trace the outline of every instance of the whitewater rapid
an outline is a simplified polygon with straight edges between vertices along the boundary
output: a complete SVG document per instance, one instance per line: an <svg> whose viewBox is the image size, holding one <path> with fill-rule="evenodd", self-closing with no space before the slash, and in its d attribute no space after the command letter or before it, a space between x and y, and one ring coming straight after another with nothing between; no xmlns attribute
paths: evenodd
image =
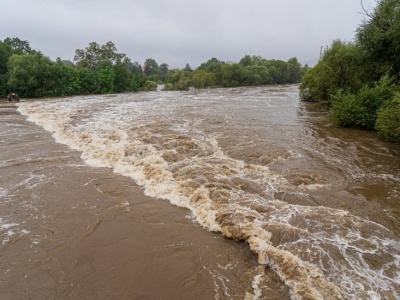
<svg viewBox="0 0 400 300"><path fill-rule="evenodd" d="M82 153L81 158L90 166L111 168L114 172L131 178L142 187L148 196L168 200L171 204L187 208L195 220L207 230L221 233L234 240L246 242L258 258L258 263L274 270L290 289L291 299L400 299L400 241L393 229L381 223L350 212L345 205L326 205L317 200L343 201L342 197L355 204L360 196L349 193L349 181L359 183L368 171L367 166L356 163L348 157L347 146L341 150L336 149L340 143L336 142L330 149L334 155L327 155L321 142L305 120L303 108L299 105L296 86L227 89L181 92L158 92L104 96L91 96L25 101L18 104L18 111L51 133L56 141ZM262 271L254 279L252 285L254 293L247 298L263 299L262 283L264 275ZM398 173L384 175L391 185L392 199L399 191L392 187L399 183ZM383 175L377 172L371 180Z"/></svg>

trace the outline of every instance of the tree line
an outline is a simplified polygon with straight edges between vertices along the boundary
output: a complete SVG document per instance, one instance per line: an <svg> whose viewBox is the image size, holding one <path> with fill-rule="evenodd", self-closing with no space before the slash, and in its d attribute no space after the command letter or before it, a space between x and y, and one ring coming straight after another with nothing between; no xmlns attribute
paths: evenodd
<svg viewBox="0 0 400 300"><path fill-rule="evenodd" d="M169 66L164 63L160 65L152 58L146 59L142 67L138 62L133 62L123 53L119 53L114 43L110 41L103 45L92 42L85 48L75 50L74 62L58 59L53 61L41 52L31 49L28 41L24 41L18 38L7 38L0 42L0 96L4 96L11 92L16 92L22 97L32 98L37 97L50 97L93 94L130 92L156 90L158 84L165 83L165 90L186 90L190 88L228 87L275 84L298 83L309 67L300 65L296 58L291 58L287 62L279 60L267 60L257 56L244 56L239 63L225 62L213 58L202 64L195 71L187 64L184 69L169 70Z"/></svg>
<svg viewBox="0 0 400 300"><path fill-rule="evenodd" d="M9 91L16 92L22 97L49 97L106 93L112 93L131 92L143 90L155 90L158 84L152 81L164 80L168 72L168 65L164 64L159 66L153 58L146 59L143 69L137 62L133 62L123 53L118 52L114 43L110 41L103 45L92 42L84 49L77 49L75 53L74 62L58 59L53 61L41 52L31 49L29 43L18 38L7 38L0 42L0 96L5 96Z"/></svg>
<svg viewBox="0 0 400 300"><path fill-rule="evenodd" d="M324 52L318 63L303 77L300 86L300 98L305 101L324 101L331 107L330 114L332 121L339 126L360 128L370 130L377 130L379 134L387 140L396 143L400 143L400 95L399 91L400 85L400 0L379 0L374 10L370 12L363 8L365 14L365 18L361 25L357 28L355 42L344 42L336 39Z"/></svg>
<svg viewBox="0 0 400 300"><path fill-rule="evenodd" d="M168 72L165 82L165 90L186 90L192 87L200 89L210 87L227 87L250 86L254 86L274 84L284 84L299 83L308 68L307 64L303 67L296 58L290 58L287 62L280 60L268 60L258 56L245 55L238 63L232 62L226 62L213 58L202 64L195 70L192 70L188 64L183 70L172 70Z"/></svg>

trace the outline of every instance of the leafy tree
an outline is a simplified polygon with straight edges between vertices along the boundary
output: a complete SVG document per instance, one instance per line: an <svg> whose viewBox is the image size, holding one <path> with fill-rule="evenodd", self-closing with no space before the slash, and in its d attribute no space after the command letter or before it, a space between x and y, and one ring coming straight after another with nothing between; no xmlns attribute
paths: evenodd
<svg viewBox="0 0 400 300"><path fill-rule="evenodd" d="M21 54L19 55L26 54L30 54L34 53L34 52L27 41L24 41L18 38L7 38L2 42L5 44L9 45L13 54Z"/></svg>
<svg viewBox="0 0 400 300"><path fill-rule="evenodd" d="M98 93L99 88L98 87L98 81L97 74L96 70L95 70L88 68L77 68L77 71L76 69L79 85L79 89L78 94L93 94Z"/></svg>
<svg viewBox="0 0 400 300"><path fill-rule="evenodd" d="M97 74L100 92L106 94L114 93L114 91L115 73L112 67L113 66L107 65L109 64L104 64Z"/></svg>
<svg viewBox="0 0 400 300"><path fill-rule="evenodd" d="M328 64L321 61L316 66L306 73L302 80L299 88L299 92L300 98L304 101L310 101L314 102L322 100L329 101L330 97L330 82L329 73L325 71L329 68L325 65Z"/></svg>
<svg viewBox="0 0 400 300"><path fill-rule="evenodd" d="M163 74L166 75L168 72L168 68L169 68L168 64L164 63L160 65L160 69Z"/></svg>
<svg viewBox="0 0 400 300"><path fill-rule="evenodd" d="M140 74L142 75L143 73L141 65L137 62L131 63L131 62L127 64L127 67L129 71L132 75Z"/></svg>
<svg viewBox="0 0 400 300"><path fill-rule="evenodd" d="M48 90L52 88L52 81L55 77L52 77L52 63L50 59L39 52L33 54L20 55L16 54L12 55L9 59L8 67L9 69L9 73L8 84L11 90L18 92L23 97L43 97L48 95Z"/></svg>
<svg viewBox="0 0 400 300"><path fill-rule="evenodd" d="M147 80L147 78L141 74L136 74L132 77L130 85L130 90L136 92L140 91L141 89L144 85Z"/></svg>
<svg viewBox="0 0 400 300"><path fill-rule="evenodd" d="M361 24L357 30L357 41L364 51L367 70L371 80L377 80L383 75L388 74L399 77L400 69L400 0L382 0L378 4L372 14L366 11L367 19Z"/></svg>
<svg viewBox="0 0 400 300"><path fill-rule="evenodd" d="M253 85L255 86L268 84L272 82L272 80L269 74L268 68L266 66L258 65L250 65L245 68L247 73L247 79L246 81L247 85Z"/></svg>
<svg viewBox="0 0 400 300"><path fill-rule="evenodd" d="M113 65L117 63L129 63L130 61L125 54L117 52L117 48L113 42L110 41L105 44L100 46L95 42L91 42L87 48L83 49L77 49L75 52L74 62L75 60L77 67L94 68L101 68L102 65L106 64Z"/></svg>
<svg viewBox="0 0 400 300"><path fill-rule="evenodd" d="M356 41L352 43L344 43L340 41L334 41L331 47L325 51L323 56L316 66L303 77L300 87L300 97L304 100L333 100L333 107L331 112L332 120L340 126L349 126L371 130L375 128L385 138L391 141L398 142L398 105L398 96L394 96L394 91L399 89L400 77L400 26L400 0L382 0L377 2L377 6L371 13L365 10L366 18L357 30Z"/></svg>
<svg viewBox="0 0 400 300"><path fill-rule="evenodd" d="M360 47L353 43L346 43L336 39L332 44L331 47L326 50L322 58L312 70L304 76L300 86L300 95L302 100L311 101L318 101L322 100L326 101L330 101L332 96L340 89L344 89L353 92L357 91L363 86L362 79L363 75L362 66L362 53Z"/></svg>
<svg viewBox="0 0 400 300"><path fill-rule="evenodd" d="M285 62L280 60L271 60L267 62L269 73L272 79L272 83L276 84L280 84L289 83L290 75L290 69L289 65Z"/></svg>
<svg viewBox="0 0 400 300"><path fill-rule="evenodd" d="M192 83L193 87L200 89L203 88L213 86L215 85L215 78L212 74L202 70L195 70L191 80L191 85Z"/></svg>
<svg viewBox="0 0 400 300"><path fill-rule="evenodd" d="M191 80L192 78L193 72L191 72L180 70L172 70L168 72L165 82L166 84L164 88L166 90L188 90L191 84Z"/></svg>
<svg viewBox="0 0 400 300"><path fill-rule="evenodd" d="M8 87L7 82L8 78L7 71L8 73L7 63L10 56L11 56L12 50L10 45L2 42L0 40L0 97L5 96L8 92Z"/></svg>
<svg viewBox="0 0 400 300"><path fill-rule="evenodd" d="M238 64L230 64L226 63L221 66L221 82L222 86L227 87L236 87L241 85L245 82L246 78L246 73L244 68Z"/></svg>
<svg viewBox="0 0 400 300"><path fill-rule="evenodd" d="M300 63L298 61L296 57L289 59L288 62L290 70L289 83L296 83L300 82L301 79L303 74L302 73L302 67Z"/></svg>
<svg viewBox="0 0 400 300"><path fill-rule="evenodd" d="M206 62L201 64L198 69L213 73L217 73L221 70L221 66L225 63L215 58L212 58Z"/></svg>
<svg viewBox="0 0 400 300"><path fill-rule="evenodd" d="M9 88L7 83L8 81L8 61L10 57L14 54L20 54L20 55L24 54L35 53L34 52L29 45L29 43L18 38L7 38L3 40L5 41L0 41L0 97L5 95L9 92Z"/></svg>
<svg viewBox="0 0 400 300"><path fill-rule="evenodd" d="M239 62L239 64L245 67L250 66L254 65L253 64L252 57L249 55L245 55Z"/></svg>
<svg viewBox="0 0 400 300"><path fill-rule="evenodd" d="M192 72L193 70L190 66L188 62L185 66L184 71Z"/></svg>
<svg viewBox="0 0 400 300"><path fill-rule="evenodd" d="M12 54L12 49L10 45L6 43L4 43L0 41L0 74L4 74L8 71L7 64L9 58Z"/></svg>
<svg viewBox="0 0 400 300"><path fill-rule="evenodd" d="M113 67L114 72L115 76L114 85L115 87L114 92L119 93L130 90L130 88L132 77L131 73L129 72L128 65L124 63L120 62L117 62Z"/></svg>
<svg viewBox="0 0 400 300"><path fill-rule="evenodd" d="M145 60L144 67L144 74L148 76L154 75L156 74L158 69L159 69L158 63L153 59L151 58L149 58Z"/></svg>
<svg viewBox="0 0 400 300"><path fill-rule="evenodd" d="M46 91L46 96L68 96L78 94L80 90L80 86L78 73L75 67L65 63L58 59L56 63L52 63L50 71L51 76L49 79L49 85Z"/></svg>

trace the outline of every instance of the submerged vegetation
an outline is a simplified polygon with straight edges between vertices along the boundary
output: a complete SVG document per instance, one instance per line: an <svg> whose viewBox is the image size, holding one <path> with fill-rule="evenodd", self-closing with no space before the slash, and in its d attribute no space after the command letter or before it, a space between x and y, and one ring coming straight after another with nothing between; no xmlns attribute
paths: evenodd
<svg viewBox="0 0 400 300"><path fill-rule="evenodd" d="M101 94L143 91L153 91L157 89L157 84L165 84L165 90L186 90L192 87L196 88L217 87L231 87L247 85L260 85L282 83L298 83L308 68L300 65L295 57L286 62L279 60L267 60L260 57L247 55L241 59L239 63L225 62L212 58L194 71L188 64L181 70L169 70L169 66L164 63L160 65L152 58L147 59L142 66L137 62L133 62L123 53L119 53L114 43L110 41L103 45L92 42L84 49L77 49L75 53L74 62L58 59L54 62L39 51L31 49L29 43L18 38L7 38L0 42L0 97L4 97L10 91L18 93L22 97L47 97L66 96L82 94Z"/></svg>
<svg viewBox="0 0 400 300"><path fill-rule="evenodd" d="M325 50L319 61L303 78L300 85L300 98L305 101L325 101L331 108L331 117L333 122L339 126L360 128L370 130L377 130L379 134L387 140L396 143L400 143L400 15L400 0L380 0L372 13L365 10L366 20L358 27L355 42L349 43L338 40L334 41L330 47Z"/></svg>

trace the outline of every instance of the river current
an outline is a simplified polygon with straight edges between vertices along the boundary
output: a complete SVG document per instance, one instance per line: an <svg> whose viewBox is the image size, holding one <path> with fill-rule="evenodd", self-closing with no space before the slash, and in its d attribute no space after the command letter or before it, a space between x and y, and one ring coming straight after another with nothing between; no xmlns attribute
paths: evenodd
<svg viewBox="0 0 400 300"><path fill-rule="evenodd" d="M87 96L23 101L17 105L19 113L51 133L56 142L70 147L62 152L71 169L84 168L77 157L71 165L69 158L75 152L90 167L109 170L140 186L151 201L162 199L164 204L185 208L188 222L199 224L206 235L228 238L226 247L243 247L230 262L216 253L200 267L207 269L213 285L209 288L216 299L282 299L283 295L273 291L274 288L292 299L400 299L400 147L383 142L375 133L334 127L326 121L326 110L299 101L297 85L199 90L183 92L153 92L130 94ZM4 212L0 217L3 247L9 244L13 237L29 235L32 230ZM33 173L30 177L18 183L36 186L52 180ZM3 182L0 191L3 201L12 201L11 185L17 182ZM234 284L226 273L237 273ZM129 201L124 200L121 207L129 209ZM242 267L245 261L251 260L254 252L254 262ZM246 276L240 273L241 268L249 270ZM180 236L181 242L185 242L187 236ZM172 222L171 231L177 230ZM10 164L10 158L2 163ZM40 242L31 239L33 245Z"/></svg>

